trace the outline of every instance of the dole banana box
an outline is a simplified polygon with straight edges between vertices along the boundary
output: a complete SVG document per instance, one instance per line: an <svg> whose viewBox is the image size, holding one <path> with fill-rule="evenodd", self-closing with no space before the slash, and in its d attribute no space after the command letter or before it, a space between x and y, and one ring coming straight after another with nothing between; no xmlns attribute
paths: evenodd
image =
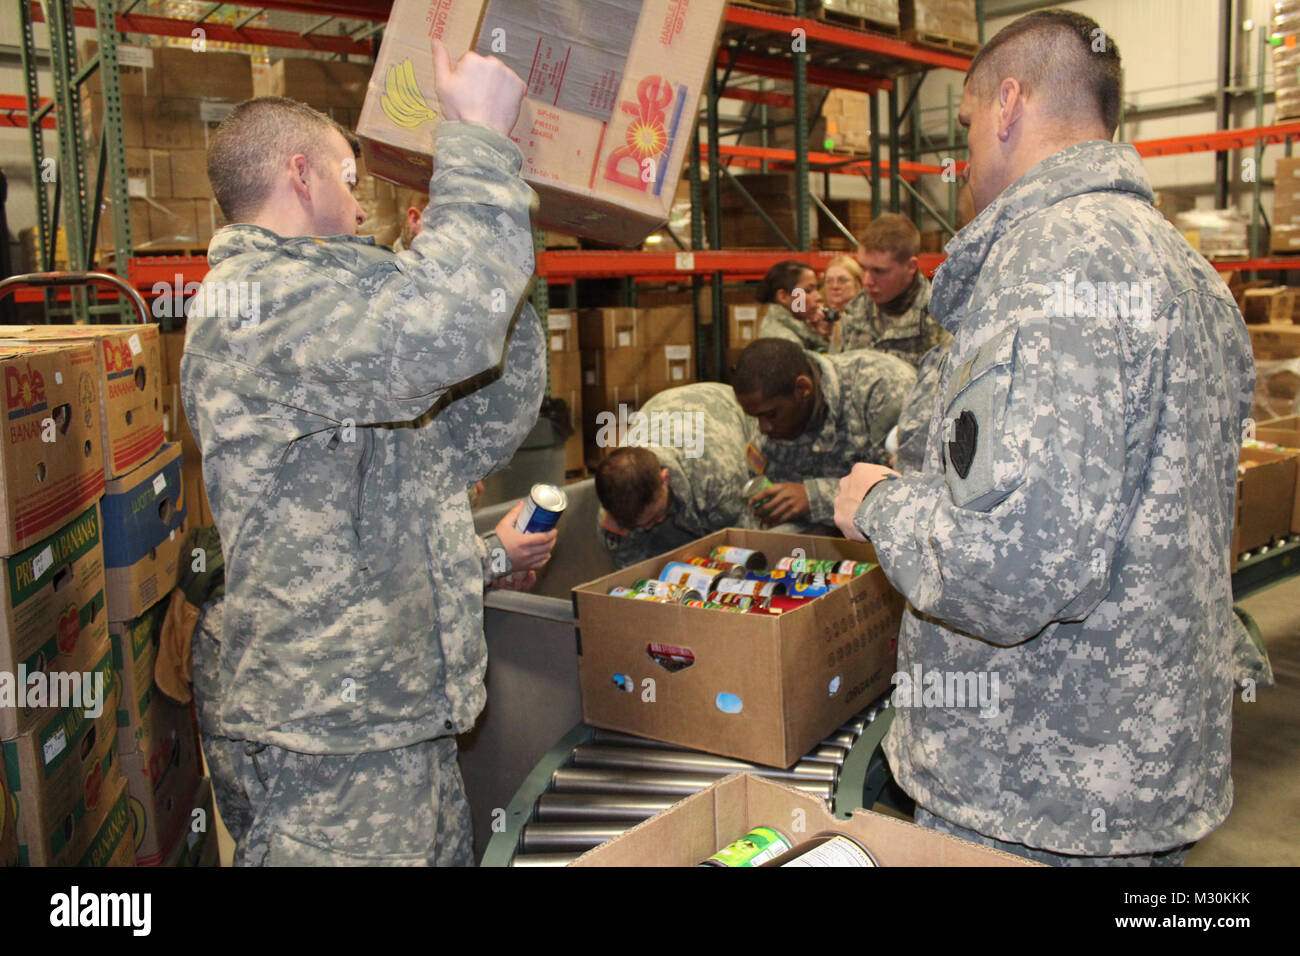
<svg viewBox="0 0 1300 956"><path fill-rule="evenodd" d="M47 683L50 675L82 672L94 664L108 647L108 624L101 514L97 501L68 524L40 542L11 557L0 559L0 740L28 731L49 714L49 709L33 692L38 684Z"/></svg>
<svg viewBox="0 0 1300 956"><path fill-rule="evenodd" d="M57 342L89 343L96 351L96 385L99 395L103 461L106 479L110 480L128 473L154 455L163 444L160 338L157 324L131 325L86 325L0 326L0 338L26 344Z"/></svg>
<svg viewBox="0 0 1300 956"><path fill-rule="evenodd" d="M132 846L132 831L129 798L125 782L118 778L117 794L97 832L79 857L59 864L93 868L116 867L132 867L136 866Z"/></svg>
<svg viewBox="0 0 1300 956"><path fill-rule="evenodd" d="M181 831L162 864L167 867L214 867L220 865L218 841L215 832L216 827L213 809L213 795L210 778L204 777L199 782L188 804L189 812L183 824Z"/></svg>
<svg viewBox="0 0 1300 956"><path fill-rule="evenodd" d="M133 829L136 865L159 865L163 863L191 816L192 807L190 800L202 775L202 762L197 738L188 708L177 707L156 694L148 719L152 725L147 740L150 749L121 754L121 767L128 786Z"/></svg>
<svg viewBox="0 0 1300 956"><path fill-rule="evenodd" d="M105 490L95 352L89 344L52 345L47 347L19 346L0 341L0 370L4 391L4 429L0 441L0 555L11 555L49 536L97 500Z"/></svg>
<svg viewBox="0 0 1300 956"><path fill-rule="evenodd" d="M159 453L126 476L108 482L102 505L108 613L111 621L126 621L137 617L155 603L166 597L178 581L180 553L185 543L188 502L185 496L180 443L168 443Z"/></svg>
<svg viewBox="0 0 1300 956"><path fill-rule="evenodd" d="M121 782L116 729L118 688L113 678L111 650L105 645L103 655L82 677L92 691L42 721L32 730L1 744L8 783L17 801L20 864L37 866L60 865L83 857L112 807Z"/></svg>
<svg viewBox="0 0 1300 956"><path fill-rule="evenodd" d="M365 150L366 167L376 176L419 189L429 188L433 134L443 114L435 83L431 41L441 39L454 59L470 50L502 60L525 81L527 92L519 118L510 135L523 155L522 175L540 195L536 226L631 247L667 222L704 83L714 61L726 0L605 0L597 6L583 0L553 0L545 5L526 0L395 0L357 129Z"/></svg>

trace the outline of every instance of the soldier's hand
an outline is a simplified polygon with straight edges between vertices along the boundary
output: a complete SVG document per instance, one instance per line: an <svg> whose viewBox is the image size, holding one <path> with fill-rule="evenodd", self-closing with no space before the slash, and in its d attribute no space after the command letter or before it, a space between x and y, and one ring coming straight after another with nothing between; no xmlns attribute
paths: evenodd
<svg viewBox="0 0 1300 956"><path fill-rule="evenodd" d="M865 536L855 527L854 518L858 509L866 495L874 485L889 475L897 475L897 472L880 465L865 463L859 463L854 465L850 474L840 479L840 490L835 500L834 522L847 539L865 541Z"/></svg>
<svg viewBox="0 0 1300 956"><path fill-rule="evenodd" d="M441 40L434 39L433 46L435 80L444 118L479 123L508 136L518 118L526 85L513 70L495 57L483 57L472 51L467 51L455 65Z"/></svg>
<svg viewBox="0 0 1300 956"><path fill-rule="evenodd" d="M750 499L750 503L759 519L767 526L772 526L807 516L811 513L806 490L803 483L777 483L764 489Z"/></svg>
<svg viewBox="0 0 1300 956"><path fill-rule="evenodd" d="M533 570L544 566L550 559L558 534L556 529L542 533L522 534L516 530L515 524L524 506L524 502L520 501L500 521L494 530L506 551L513 569L518 572Z"/></svg>
<svg viewBox="0 0 1300 956"><path fill-rule="evenodd" d="M513 572L493 581L489 587L495 589L502 589L518 591L529 591L536 582L536 571L531 571Z"/></svg>

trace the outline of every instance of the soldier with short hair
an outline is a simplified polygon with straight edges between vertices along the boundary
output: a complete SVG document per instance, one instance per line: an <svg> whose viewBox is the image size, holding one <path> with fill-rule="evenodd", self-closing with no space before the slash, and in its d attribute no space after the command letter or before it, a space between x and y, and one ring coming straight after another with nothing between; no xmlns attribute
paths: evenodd
<svg viewBox="0 0 1300 956"><path fill-rule="evenodd" d="M1247 334L1233 300L1212 267L1156 211L1148 178L1132 145L1112 143L1120 108L1120 58L1114 43L1090 18L1072 12L1040 11L1010 23L979 52L967 74L959 119L968 130L976 217L947 247L948 258L936 274L931 305L955 339L941 374L921 473L898 477L875 464L855 464L836 501L836 522L847 536L871 539L887 576L909 601L898 642L899 673L924 673L926 689L898 708L884 747L895 777L917 803L916 822L1058 866L1181 863L1188 846L1218 827L1230 810L1231 650L1241 628L1233 612L1229 568L1238 452L1256 378ZM1000 703L979 709L939 692L954 674L996 678Z"/></svg>
<svg viewBox="0 0 1300 956"><path fill-rule="evenodd" d="M760 284L758 292L758 302L768 305L757 331L757 338L777 338L790 341L812 351L826 354L831 348L831 330L826 321L815 271L807 264L794 260L785 260L771 267Z"/></svg>
<svg viewBox="0 0 1300 956"><path fill-rule="evenodd" d="M218 626L197 630L194 667L205 746L224 818L236 821L237 865L473 864L469 811L457 763L456 734L470 730L485 702L482 585L496 576L489 551L475 534L465 488L507 461L535 423L545 381L545 349L536 315L523 301L534 267L530 209L536 196L519 176L523 157L508 136L521 106L524 84L501 62L468 52L455 67L436 40L434 58L443 119L433 136L432 200L409 250L397 255L355 235L365 216L352 195L357 141L326 116L290 99L262 98L238 104L212 137L207 161L215 195L230 223L210 243L208 281L259 284L260 315L190 314L182 370L183 401L203 453L205 483L226 556L226 592Z"/></svg>
<svg viewBox="0 0 1300 956"><path fill-rule="evenodd" d="M628 444L609 453L594 471L595 490L603 508L598 520L598 532L618 567L625 567L741 522L746 508L740 492L749 475L744 451L756 432L755 424L741 409L730 386L718 383L698 383L665 390L647 400L628 429Z"/></svg>
<svg viewBox="0 0 1300 956"><path fill-rule="evenodd" d="M858 460L886 463L885 438L897 423L901 405L915 382L915 371L902 359L872 350L825 356L800 349L796 344L776 339L757 339L742 352L732 377L736 398L746 414L756 419L759 433L747 452L750 467L774 483L749 500L759 521L770 527L789 523L834 531L834 500L839 487L839 477Z"/></svg>

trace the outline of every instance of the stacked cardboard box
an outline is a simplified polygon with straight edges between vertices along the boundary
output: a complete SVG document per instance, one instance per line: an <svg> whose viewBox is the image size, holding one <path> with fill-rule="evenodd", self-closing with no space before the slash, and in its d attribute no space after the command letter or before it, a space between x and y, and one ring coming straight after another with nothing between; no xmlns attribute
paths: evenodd
<svg viewBox="0 0 1300 956"><path fill-rule="evenodd" d="M201 451L182 404L180 384L180 365L183 355L185 340L185 331L162 333L164 430L168 441L178 442L181 446L183 479L187 506L190 512L190 527L202 527L214 524L203 484Z"/></svg>
<svg viewBox="0 0 1300 956"><path fill-rule="evenodd" d="M826 207L835 218L852 233L855 239L851 240L840 232L823 210L817 208L817 226L821 250L850 252L857 247L856 239L862 235L871 221L871 205L869 201L857 200L840 200L832 199L825 201Z"/></svg>
<svg viewBox="0 0 1300 956"><path fill-rule="evenodd" d="M1248 221L1238 210L1232 209L1216 210L1191 210L1177 215L1175 225L1193 247L1209 260L1243 258L1249 256Z"/></svg>
<svg viewBox="0 0 1300 956"><path fill-rule="evenodd" d="M1276 165L1273 199L1271 250L1276 253L1300 252L1300 158L1278 158Z"/></svg>
<svg viewBox="0 0 1300 956"><path fill-rule="evenodd" d="M1300 322L1300 288L1293 287L1245 289L1242 310L1246 322L1250 324L1284 323L1293 323Z"/></svg>
<svg viewBox="0 0 1300 956"><path fill-rule="evenodd" d="M1300 516L1297 512L1297 484L1300 467L1296 453L1292 450L1259 447L1248 444L1241 452L1239 459L1234 533L1231 556L1233 571L1241 555L1294 533L1300 533Z"/></svg>
<svg viewBox="0 0 1300 956"><path fill-rule="evenodd" d="M572 311L548 312L547 321L549 342L548 351L550 367L550 395L565 402L573 434L565 442L565 475L581 472L584 467L582 402L582 359L579 340L579 326L576 313Z"/></svg>
<svg viewBox="0 0 1300 956"><path fill-rule="evenodd" d="M888 31L898 31L900 19L899 0L821 0L821 7L824 12L844 18L859 18L869 21L870 28ZM809 4L810 10L816 4Z"/></svg>
<svg viewBox="0 0 1300 956"><path fill-rule="evenodd" d="M621 404L631 411L653 395L667 388L695 381L694 350L695 333L693 307L678 305L643 309L625 308L587 309L579 312L582 378L582 406L587 460L598 459L602 451L595 446L596 418L602 412L617 412Z"/></svg>
<svg viewBox="0 0 1300 956"><path fill-rule="evenodd" d="M167 867L216 867L220 865L211 780L207 777L203 777L188 803L188 810L180 834L162 864Z"/></svg>
<svg viewBox="0 0 1300 956"><path fill-rule="evenodd" d="M19 859L17 828L17 803L10 793L6 777L4 762L0 759L0 869L16 866Z"/></svg>
<svg viewBox="0 0 1300 956"><path fill-rule="evenodd" d="M870 150L870 136L868 95L863 92L835 89L831 89L823 103L822 116L825 121L825 150L858 153L864 153Z"/></svg>
<svg viewBox="0 0 1300 956"><path fill-rule="evenodd" d="M254 95L249 57L241 54L214 52L199 53L177 47L125 47L120 50L123 131L126 145L132 242L136 248L206 246L215 230L225 224L213 197L206 171L206 150L210 134L235 104ZM88 150L94 155L101 135L103 103L97 72L89 83L82 102L90 135ZM107 209L101 216L100 247L112 246L112 215ZM98 45L91 40L82 47L83 63L96 54Z"/></svg>
<svg viewBox="0 0 1300 956"><path fill-rule="evenodd" d="M1300 0L1280 0L1273 4L1274 10L1271 35L1273 43L1272 51L1276 93L1275 118L1279 120L1300 117L1300 46L1297 42L1300 36Z"/></svg>
<svg viewBox="0 0 1300 956"><path fill-rule="evenodd" d="M974 48L979 46L979 31L975 0L901 0L899 9L900 25L906 38L926 42L952 41L956 45Z"/></svg>
<svg viewBox="0 0 1300 956"><path fill-rule="evenodd" d="M722 243L724 248L774 248L782 246L780 240L758 214L734 188L724 188L721 195ZM787 238L794 239L795 233L794 187L792 173L746 174L735 177L739 182Z"/></svg>

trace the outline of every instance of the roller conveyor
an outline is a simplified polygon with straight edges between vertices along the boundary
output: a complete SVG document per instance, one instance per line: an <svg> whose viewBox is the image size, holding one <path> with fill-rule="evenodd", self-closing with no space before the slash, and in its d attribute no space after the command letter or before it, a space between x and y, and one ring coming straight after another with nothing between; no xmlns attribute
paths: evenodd
<svg viewBox="0 0 1300 956"><path fill-rule="evenodd" d="M512 801L505 830L494 834L482 864L535 867L564 866L585 852L735 772L750 772L821 797L838 810L860 805L870 756L876 752L888 718L871 727L877 716L892 717L885 697L829 735L790 769L775 768L579 724L542 759ZM847 772L849 794L839 794Z"/></svg>

